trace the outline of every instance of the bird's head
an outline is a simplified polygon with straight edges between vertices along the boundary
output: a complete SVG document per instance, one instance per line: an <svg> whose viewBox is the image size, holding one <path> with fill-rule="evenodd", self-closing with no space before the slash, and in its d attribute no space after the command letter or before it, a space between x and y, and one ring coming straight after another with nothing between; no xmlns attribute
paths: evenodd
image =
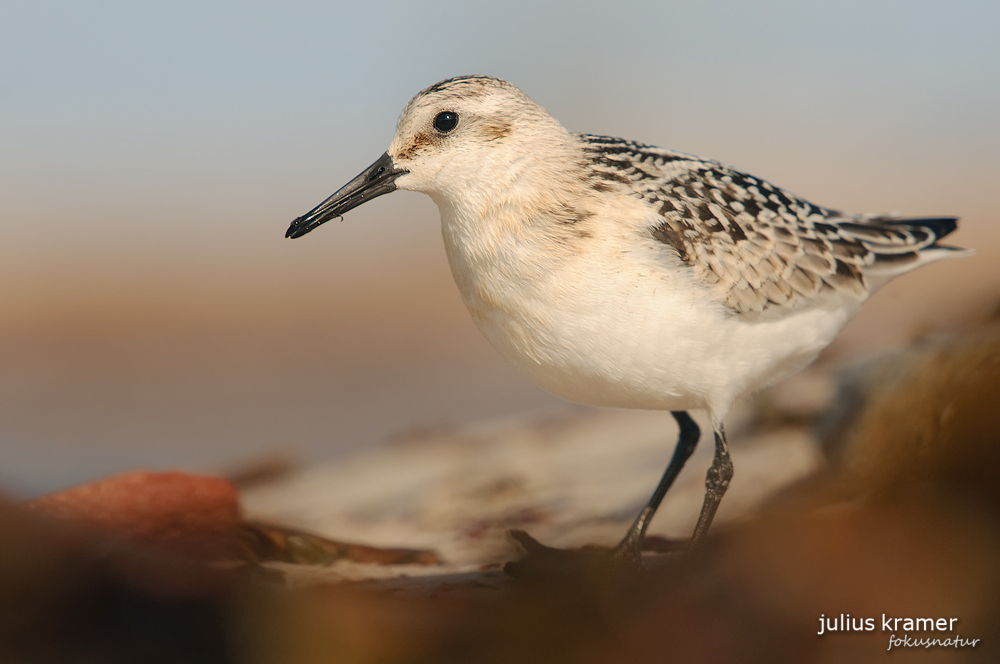
<svg viewBox="0 0 1000 664"><path fill-rule="evenodd" d="M294 220L286 233L286 237L300 237L324 223L373 198L400 189L427 193L439 204L465 198L485 197L502 189L513 187L525 169L562 156L570 142L569 135L546 111L513 85L496 78L485 76L464 76L443 81L421 91L404 108L388 150L373 164L311 211Z"/></svg>

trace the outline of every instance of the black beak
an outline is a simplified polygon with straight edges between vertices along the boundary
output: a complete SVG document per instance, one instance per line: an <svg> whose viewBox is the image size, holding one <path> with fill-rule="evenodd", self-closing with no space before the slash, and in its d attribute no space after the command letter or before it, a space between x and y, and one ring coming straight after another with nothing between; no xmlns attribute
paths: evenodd
<svg viewBox="0 0 1000 664"><path fill-rule="evenodd" d="M293 221L286 232L285 237L297 239L329 220L337 217L373 198L393 191L397 188L395 182L398 177L409 171L395 168L391 156L386 152L372 165L312 210Z"/></svg>

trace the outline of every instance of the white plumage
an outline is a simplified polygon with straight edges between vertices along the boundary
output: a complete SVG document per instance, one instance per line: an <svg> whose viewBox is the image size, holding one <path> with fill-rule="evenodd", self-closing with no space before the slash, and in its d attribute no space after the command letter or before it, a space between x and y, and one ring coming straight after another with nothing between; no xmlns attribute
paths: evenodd
<svg viewBox="0 0 1000 664"><path fill-rule="evenodd" d="M375 164L290 227L287 236L298 237L367 200L397 188L427 193L439 207L447 256L462 298L481 331L508 360L546 389L564 398L592 405L673 410L683 430L676 454L653 498L617 550L620 558L633 560L650 517L697 441L698 429L683 410L706 409L716 432L716 457L708 479L708 495L694 538L703 537L732 473L722 423L732 401L800 370L828 344L873 290L895 276L930 261L965 252L936 243L957 227L954 218L904 219L850 215L814 205L763 181L713 161L620 139L570 133L516 87L492 77L472 76L446 80L422 91L405 106L389 149Z"/></svg>

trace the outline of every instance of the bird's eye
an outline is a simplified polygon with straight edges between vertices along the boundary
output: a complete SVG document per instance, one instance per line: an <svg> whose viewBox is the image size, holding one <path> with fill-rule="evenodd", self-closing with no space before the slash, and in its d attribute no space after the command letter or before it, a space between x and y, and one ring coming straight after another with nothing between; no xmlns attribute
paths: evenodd
<svg viewBox="0 0 1000 664"><path fill-rule="evenodd" d="M455 112L449 111L444 111L437 114L433 123L435 128L442 133L447 133L454 129L458 121L458 116Z"/></svg>

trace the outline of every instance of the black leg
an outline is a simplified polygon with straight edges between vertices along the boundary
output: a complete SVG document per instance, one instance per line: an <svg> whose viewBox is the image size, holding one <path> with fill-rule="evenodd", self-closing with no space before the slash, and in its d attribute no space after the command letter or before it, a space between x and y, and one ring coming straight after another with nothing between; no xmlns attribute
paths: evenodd
<svg viewBox="0 0 1000 664"><path fill-rule="evenodd" d="M698 426L686 411L671 411L680 428L679 437L672 457L656 489L621 541L614 550L613 559L619 565L633 565L639 560L642 540L652 518L666 493L681 471L685 463L695 450L700 436L700 431Z"/></svg>
<svg viewBox="0 0 1000 664"><path fill-rule="evenodd" d="M733 467L730 457L723 427L720 421L715 426L715 453L712 464L707 474L705 499L692 538L692 547L696 547L706 535L720 503L733 475Z"/></svg>

